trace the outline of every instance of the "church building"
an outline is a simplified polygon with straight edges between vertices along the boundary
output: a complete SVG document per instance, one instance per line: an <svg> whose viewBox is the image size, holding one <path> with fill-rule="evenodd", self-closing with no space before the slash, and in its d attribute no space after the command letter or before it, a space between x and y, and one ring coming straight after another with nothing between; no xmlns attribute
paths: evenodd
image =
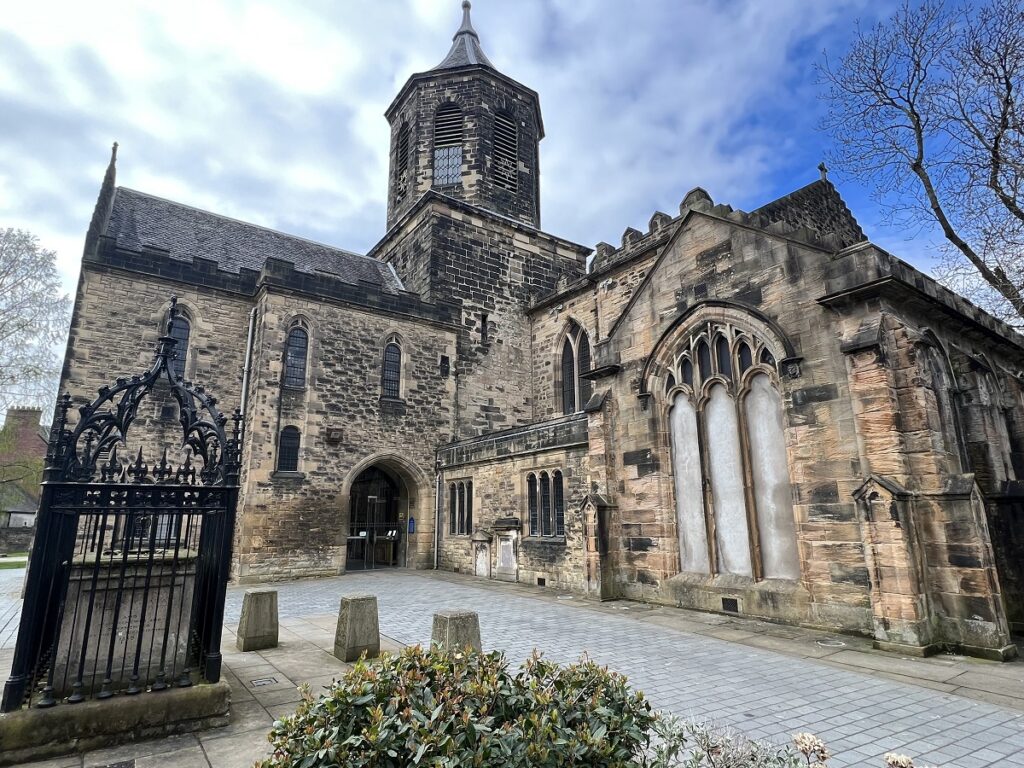
<svg viewBox="0 0 1024 768"><path fill-rule="evenodd" d="M481 579L504 579L600 599L625 598L872 636L877 646L922 655L947 648L998 659L1016 655L1011 635L1024 622L1024 336L869 241L826 175L751 212L736 210L696 188L670 213L654 212L645 231L626 227L619 244L579 245L542 229L538 148L545 133L538 93L498 70L484 52L464 1L462 23L439 65L410 77L385 112L391 136L385 232L368 254L356 254L115 185L113 156L87 234L61 387L84 404L113 376L144 371L167 322L169 296L178 296L176 374L214 390L223 408L244 410L243 468L231 576L240 583L332 575L365 568L445 569ZM141 418L152 429L175 429L176 408L159 397Z"/></svg>

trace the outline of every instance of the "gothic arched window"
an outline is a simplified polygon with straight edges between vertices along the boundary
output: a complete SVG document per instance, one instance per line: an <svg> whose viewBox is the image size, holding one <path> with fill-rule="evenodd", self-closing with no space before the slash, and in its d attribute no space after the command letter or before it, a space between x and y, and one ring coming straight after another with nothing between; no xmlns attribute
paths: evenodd
<svg viewBox="0 0 1024 768"><path fill-rule="evenodd" d="M709 574L728 573L746 577L796 579L800 572L783 418L783 402L777 387L776 359L766 342L727 323L709 322L695 329L683 342L668 376L684 384L671 390L668 414L681 567L683 571ZM690 361L695 357L698 362L696 370Z"/></svg>
<svg viewBox="0 0 1024 768"><path fill-rule="evenodd" d="M286 343L285 360L284 385L290 387L304 387L306 383L306 371L308 348L308 334L302 327L293 327L289 332Z"/></svg>
<svg viewBox="0 0 1024 768"><path fill-rule="evenodd" d="M175 356L170 363L171 373L175 379L184 379L185 374L188 350L191 326L189 320L179 313L174 319L169 335L176 340L175 351Z"/></svg>
<svg viewBox="0 0 1024 768"><path fill-rule="evenodd" d="M518 184L518 133L516 123L508 114L499 113L495 116L494 125L494 148L492 177L494 184L505 189L516 192Z"/></svg>
<svg viewBox="0 0 1024 768"><path fill-rule="evenodd" d="M301 438L299 428L292 426L288 426L282 429L279 437L277 471L282 472L294 472L298 471L300 445Z"/></svg>
<svg viewBox="0 0 1024 768"><path fill-rule="evenodd" d="M580 376L591 369L590 348L588 337L585 330L576 323L572 321L563 342L561 356L561 383L560 387L562 411L565 414L571 414L584 407L591 396L592 382Z"/></svg>
<svg viewBox="0 0 1024 768"><path fill-rule="evenodd" d="M461 109L456 104L447 104L440 107L435 114L433 144L433 186L446 186L460 183L463 154L463 118Z"/></svg>
<svg viewBox="0 0 1024 768"><path fill-rule="evenodd" d="M382 397L390 399L399 399L401 392L401 364L402 352L398 337L391 336L384 347L382 371Z"/></svg>

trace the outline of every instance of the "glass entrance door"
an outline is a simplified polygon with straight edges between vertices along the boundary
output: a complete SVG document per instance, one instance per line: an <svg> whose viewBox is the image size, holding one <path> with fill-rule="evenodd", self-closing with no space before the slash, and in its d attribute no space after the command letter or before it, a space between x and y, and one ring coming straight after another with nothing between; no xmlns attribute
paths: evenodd
<svg viewBox="0 0 1024 768"><path fill-rule="evenodd" d="M347 550L347 570L355 570L397 566L401 564L402 529L399 518L399 490L396 482L388 475L374 466L362 473L353 484L350 494L350 521Z"/></svg>

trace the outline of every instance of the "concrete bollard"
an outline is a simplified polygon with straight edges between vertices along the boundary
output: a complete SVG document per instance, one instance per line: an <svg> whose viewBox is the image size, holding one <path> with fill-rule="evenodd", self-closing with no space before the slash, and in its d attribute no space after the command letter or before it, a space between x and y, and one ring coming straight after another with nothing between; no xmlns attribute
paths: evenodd
<svg viewBox="0 0 1024 768"><path fill-rule="evenodd" d="M433 614L432 644L451 650L469 647L477 651L481 651L481 644L478 613L469 611L444 611Z"/></svg>
<svg viewBox="0 0 1024 768"><path fill-rule="evenodd" d="M279 635L278 610L278 592L274 589L252 589L245 592L241 614L236 637L236 647L241 651L245 652L277 647Z"/></svg>
<svg viewBox="0 0 1024 768"><path fill-rule="evenodd" d="M369 659L380 655L380 641L377 600L373 594L341 597L334 647L334 654L338 659L348 662L358 659L365 650Z"/></svg>

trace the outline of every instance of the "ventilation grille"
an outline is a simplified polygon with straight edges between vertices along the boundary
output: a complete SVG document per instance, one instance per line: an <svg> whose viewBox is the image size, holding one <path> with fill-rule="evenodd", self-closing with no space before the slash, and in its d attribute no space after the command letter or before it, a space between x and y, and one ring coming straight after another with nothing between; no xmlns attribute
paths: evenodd
<svg viewBox="0 0 1024 768"><path fill-rule="evenodd" d="M435 117L434 136L434 145L435 149L461 146L463 141L463 123L461 110L456 105L446 105L438 110Z"/></svg>
<svg viewBox="0 0 1024 768"><path fill-rule="evenodd" d="M508 116L498 114L495 119L494 148L494 183L498 186L511 191L516 191L518 178L517 167L518 150L517 143L518 139L516 125Z"/></svg>
<svg viewBox="0 0 1024 768"><path fill-rule="evenodd" d="M397 174L400 179L404 177L407 172L409 165L409 156L410 130L408 124L403 124L399 132L397 146Z"/></svg>

